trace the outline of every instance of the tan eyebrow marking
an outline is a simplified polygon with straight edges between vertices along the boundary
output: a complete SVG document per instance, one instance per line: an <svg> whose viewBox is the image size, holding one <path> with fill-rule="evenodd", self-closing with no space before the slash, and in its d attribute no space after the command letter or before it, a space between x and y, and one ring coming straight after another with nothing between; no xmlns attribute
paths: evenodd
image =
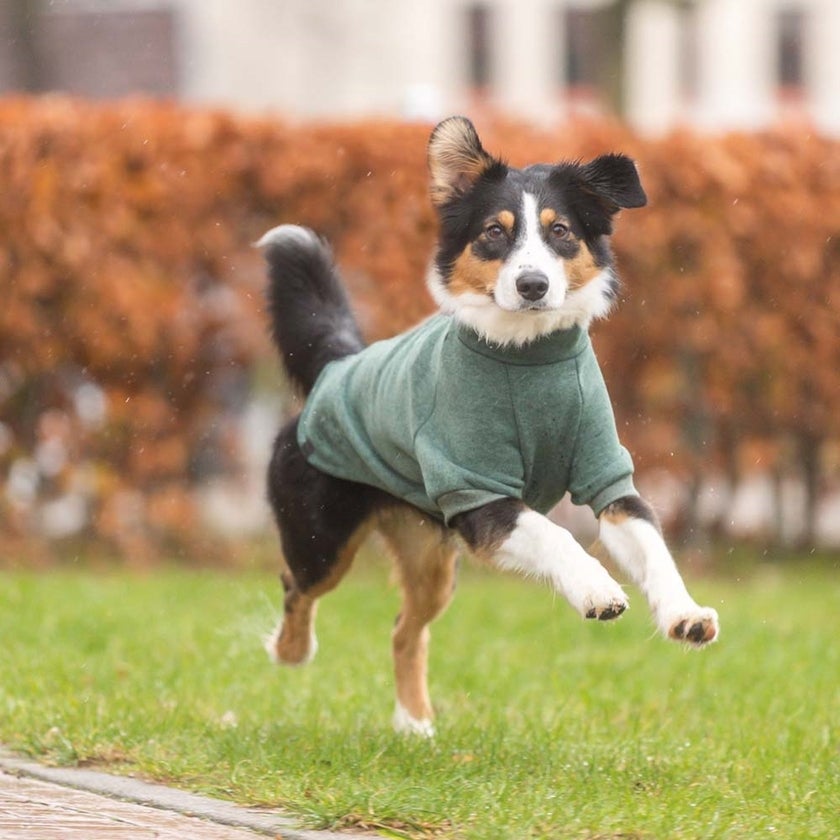
<svg viewBox="0 0 840 840"><path fill-rule="evenodd" d="M500 224L510 233L512 233L515 223L515 216L511 211L503 210L498 214L497 218Z"/></svg>

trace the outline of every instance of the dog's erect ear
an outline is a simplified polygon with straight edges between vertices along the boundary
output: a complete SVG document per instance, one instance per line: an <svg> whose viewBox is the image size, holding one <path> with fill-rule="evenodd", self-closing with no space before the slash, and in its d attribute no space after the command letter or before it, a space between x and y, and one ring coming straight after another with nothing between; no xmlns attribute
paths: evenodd
<svg viewBox="0 0 840 840"><path fill-rule="evenodd" d="M484 150L472 122L464 116L454 116L440 122L432 132L428 147L428 160L431 177L431 198L434 205L439 207L456 197L467 193L483 175L494 169L504 172L504 165Z"/></svg>
<svg viewBox="0 0 840 840"><path fill-rule="evenodd" d="M592 235L602 235L612 233L612 218L620 209L642 207L648 202L641 184L635 163L629 157L619 154L605 154L584 165L561 165L555 170L558 176L573 187L576 194L573 203L582 223Z"/></svg>
<svg viewBox="0 0 840 840"><path fill-rule="evenodd" d="M607 154L596 158L589 163L581 167L582 178L597 194L601 196L614 207L610 212L615 213L621 208L635 208L645 206L648 200L641 184L635 162L623 154Z"/></svg>

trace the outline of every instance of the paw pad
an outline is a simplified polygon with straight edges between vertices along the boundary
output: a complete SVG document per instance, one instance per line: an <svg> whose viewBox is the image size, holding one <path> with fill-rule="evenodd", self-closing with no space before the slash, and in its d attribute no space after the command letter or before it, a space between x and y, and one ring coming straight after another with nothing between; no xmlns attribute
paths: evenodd
<svg viewBox="0 0 840 840"><path fill-rule="evenodd" d="M585 617L588 619L597 619L601 621L605 621L614 619L621 615L627 607L627 604L622 602L613 602L603 607L599 608L593 607L588 610Z"/></svg>
<svg viewBox="0 0 840 840"><path fill-rule="evenodd" d="M718 633L717 623L714 617L708 616L698 619L681 619L670 628L668 635L674 640L687 642L697 646L702 646L715 640Z"/></svg>

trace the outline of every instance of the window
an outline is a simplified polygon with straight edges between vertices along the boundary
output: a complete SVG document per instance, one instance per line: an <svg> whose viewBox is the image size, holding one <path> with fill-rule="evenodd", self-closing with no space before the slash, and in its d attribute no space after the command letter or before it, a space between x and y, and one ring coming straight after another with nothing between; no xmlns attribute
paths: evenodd
<svg viewBox="0 0 840 840"><path fill-rule="evenodd" d="M804 47L805 33L805 13L801 8L791 7L780 10L777 15L776 25L776 62L777 84L781 90L796 93L801 91L805 85Z"/></svg>
<svg viewBox="0 0 840 840"><path fill-rule="evenodd" d="M468 68L469 78L469 85L474 89L480 91L486 90L492 82L492 30L491 11L488 6L481 4L476 4L467 7L467 25L469 64Z"/></svg>
<svg viewBox="0 0 840 840"><path fill-rule="evenodd" d="M89 9L76 4L62 4L55 11L44 3L44 11L28 23L31 27L28 55L9 55L10 40L0 21L0 90L24 87L65 91L73 94L98 98L119 97L138 92L161 96L170 96L178 91L178 79L174 12L168 9ZM32 64L37 58L37 66L26 68L26 64Z"/></svg>
<svg viewBox="0 0 840 840"><path fill-rule="evenodd" d="M601 9L573 8L561 9L565 46L561 71L561 84L574 88L594 89L598 87L601 77L601 68L605 63L604 13Z"/></svg>

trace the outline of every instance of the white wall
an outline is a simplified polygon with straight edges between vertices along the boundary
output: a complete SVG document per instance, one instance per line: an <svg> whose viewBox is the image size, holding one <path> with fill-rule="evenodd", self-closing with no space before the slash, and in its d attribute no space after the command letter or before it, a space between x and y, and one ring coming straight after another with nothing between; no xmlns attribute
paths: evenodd
<svg viewBox="0 0 840 840"><path fill-rule="evenodd" d="M497 74L498 83L494 103L506 110L538 119L548 110L551 114L556 106L557 91L553 71L557 55L562 48L554 30L555 21L551 6L543 0L501 0L498 4L495 50L500 70Z"/></svg>
<svg viewBox="0 0 840 840"><path fill-rule="evenodd" d="M661 132L668 129L675 121L685 117L685 105L679 88L680 38L678 12L673 4L656 0L647 0L635 6L628 21L627 65L633 68L626 81L626 92L628 115L631 121L642 130L650 132Z"/></svg>
<svg viewBox="0 0 840 840"><path fill-rule="evenodd" d="M407 109L428 110L455 76L459 50L444 22L445 0L428 0L422 3L388 2L384 0L250 0L177 0L182 14L185 55L184 93L187 98L204 102L233 103L243 108L288 111L304 117L340 117L404 113Z"/></svg>
<svg viewBox="0 0 840 840"><path fill-rule="evenodd" d="M811 59L808 70L811 75L812 95L812 108L817 124L823 129L835 134L840 134L840 0L814 0L813 5L819 16L815 14L811 22L810 34L814 50L809 54Z"/></svg>
<svg viewBox="0 0 840 840"><path fill-rule="evenodd" d="M770 122L776 113L774 79L774 21L769 11L774 11L775 4L766 0L704 0L699 9L699 99L695 113L696 122L710 128L722 125L728 128L750 129Z"/></svg>

